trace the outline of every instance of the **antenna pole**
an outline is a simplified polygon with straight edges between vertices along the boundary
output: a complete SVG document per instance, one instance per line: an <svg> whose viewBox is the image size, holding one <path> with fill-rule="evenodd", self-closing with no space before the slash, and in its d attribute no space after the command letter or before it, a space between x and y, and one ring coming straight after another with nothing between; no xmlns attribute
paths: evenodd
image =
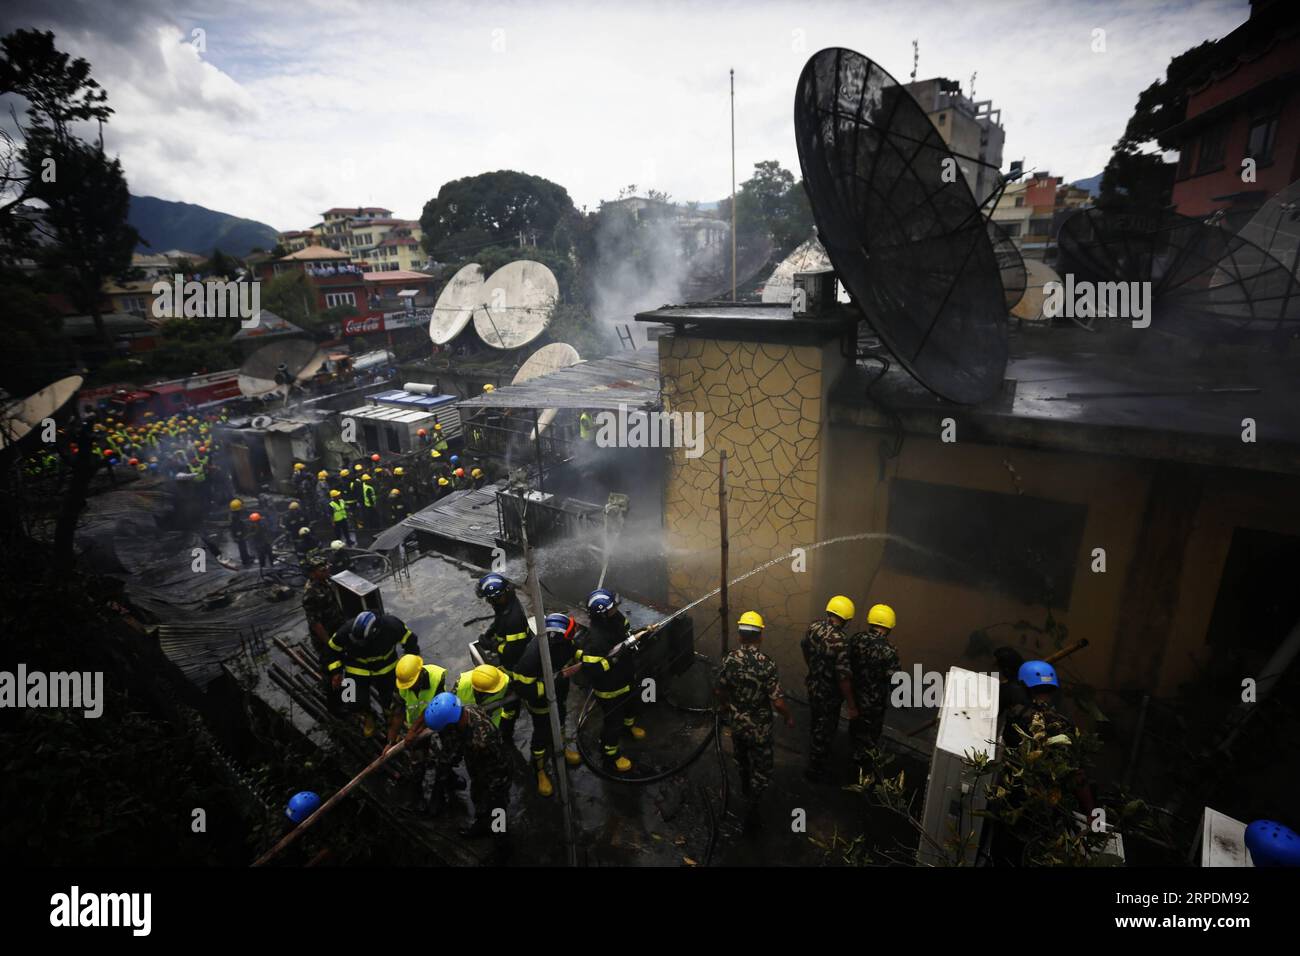
<svg viewBox="0 0 1300 956"><path fill-rule="evenodd" d="M719 611L721 618L721 653L724 657L728 651L729 616L728 574L729 543L727 513L727 453L723 449L720 454L719 469L720 554L721 558L721 582Z"/></svg>
<svg viewBox="0 0 1300 956"><path fill-rule="evenodd" d="M732 221L731 225L732 293L731 297L733 302L737 300L736 263L736 189L735 156L734 91L734 69L729 70L730 78L731 134L731 168L732 176L731 203Z"/></svg>

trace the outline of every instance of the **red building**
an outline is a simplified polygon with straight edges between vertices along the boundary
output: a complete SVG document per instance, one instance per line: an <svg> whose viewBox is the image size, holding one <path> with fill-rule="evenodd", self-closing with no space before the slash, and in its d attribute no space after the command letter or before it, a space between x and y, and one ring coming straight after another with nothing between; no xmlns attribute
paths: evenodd
<svg viewBox="0 0 1300 956"><path fill-rule="evenodd" d="M323 311L339 306L352 306L360 317L370 313L364 276L361 266L352 262L347 253L316 245L307 247L279 258L267 260L257 265L259 278L268 281L283 274L296 272L304 275L310 288L314 290L317 310Z"/></svg>
<svg viewBox="0 0 1300 956"><path fill-rule="evenodd" d="M1202 218L1222 210L1233 225L1240 225L1270 197L1300 177L1300 23L1300 5L1291 0L1253 0L1250 19L1216 44L1211 65L1188 92L1185 120L1161 136L1163 142L1177 142L1180 154L1172 200L1179 214ZM1243 159L1254 159L1254 182L1244 179Z"/></svg>

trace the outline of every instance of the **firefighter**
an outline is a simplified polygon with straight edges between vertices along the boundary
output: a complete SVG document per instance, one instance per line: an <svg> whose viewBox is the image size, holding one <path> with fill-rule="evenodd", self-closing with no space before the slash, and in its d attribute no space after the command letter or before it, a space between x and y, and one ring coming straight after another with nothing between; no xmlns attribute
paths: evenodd
<svg viewBox="0 0 1300 956"><path fill-rule="evenodd" d="M405 728L408 744L414 740L423 711L434 697L446 690L446 670L438 665L425 662L419 655L407 654L400 658L394 671L395 685L398 695L400 706L393 709L387 732L387 745L392 746L399 738Z"/></svg>
<svg viewBox="0 0 1300 956"><path fill-rule="evenodd" d="M483 487L487 480L485 473L481 468L475 466L470 473L470 477L472 480L472 488L478 489Z"/></svg>
<svg viewBox="0 0 1300 956"><path fill-rule="evenodd" d="M360 496L362 520L358 522L358 528L377 528L379 520L377 505L378 499L377 491L372 483L372 476L368 473L362 473L358 488L358 492Z"/></svg>
<svg viewBox="0 0 1300 956"><path fill-rule="evenodd" d="M435 697L428 705L423 716L424 725L438 735L446 759L452 767L463 758L470 780L470 789L475 815L474 824L461 828L460 833L468 837L486 836L493 832L493 821L508 809L510 779L509 758L506 745L499 731L484 712L477 705L463 703L454 694L444 693Z"/></svg>
<svg viewBox="0 0 1300 956"><path fill-rule="evenodd" d="M254 512L248 516L251 528L251 537L260 570L274 565L271 534L268 521L258 512Z"/></svg>
<svg viewBox="0 0 1300 956"><path fill-rule="evenodd" d="M452 491L451 484L448 478L440 475L436 480L434 500L442 499Z"/></svg>
<svg viewBox="0 0 1300 956"><path fill-rule="evenodd" d="M860 716L849 721L849 734L853 749L853 760L864 771L871 771L867 753L876 747L883 729L884 716L889 702L892 675L902 668L897 650L889 638L896 624L896 616L892 608L883 604L875 604L868 610L867 629L854 634L848 641L848 647L854 702Z"/></svg>
<svg viewBox="0 0 1300 956"><path fill-rule="evenodd" d="M301 564L305 567L307 562L312 555L319 551L320 543L310 526L304 525L296 532L295 550Z"/></svg>
<svg viewBox="0 0 1300 956"><path fill-rule="evenodd" d="M844 629L855 613L854 602L841 594L830 599L826 607L827 616L811 624L801 642L801 650L808 668L806 683L812 724L811 733L810 762L804 776L815 782L824 782L827 778L827 765L834 736L838 727L841 703L846 705L850 722L860 717L854 698L850 663Z"/></svg>
<svg viewBox="0 0 1300 956"><path fill-rule="evenodd" d="M388 500L388 520L390 524L396 524L401 522L406 516L406 509L401 496L403 492L398 488L394 487L389 491Z"/></svg>
<svg viewBox="0 0 1300 956"><path fill-rule="evenodd" d="M248 566L253 562L246 541L248 530L242 513L243 505L242 500L236 498L231 500L229 504L230 519L229 524L230 535L237 545L241 561L244 566Z"/></svg>
<svg viewBox="0 0 1300 956"><path fill-rule="evenodd" d="M526 614L512 584L501 574L493 572L482 576L476 587L477 596L487 601L493 611L493 622L480 637L480 643L495 660L496 665L513 681L515 677L514 668L525 649L530 635ZM508 746L513 746L514 727L519 713L519 705L517 701L504 706L500 724L503 738Z"/></svg>
<svg viewBox="0 0 1300 956"><path fill-rule="evenodd" d="M342 624L344 616L334 592L329 583L329 569L327 560L322 556L316 555L309 558L307 564L308 579L304 588L302 602L308 625L310 636L318 652L323 655L330 638Z"/></svg>
<svg viewBox="0 0 1300 956"><path fill-rule="evenodd" d="M367 610L344 622L327 643L325 652L326 670L330 676L332 689L341 696L343 702L362 714L363 734L368 737L374 733L375 723L369 704L372 693L383 712L387 713L395 684L392 674L402 653L419 655L419 641L400 618L387 614L380 615ZM355 681L352 694L344 683L345 677Z"/></svg>
<svg viewBox="0 0 1300 956"><path fill-rule="evenodd" d="M448 443L444 435L442 425L435 421L434 425L433 450L445 455L449 449Z"/></svg>
<svg viewBox="0 0 1300 956"><path fill-rule="evenodd" d="M295 500L288 503L286 514L282 522L283 530L292 537L296 537L298 530L307 526L308 520L299 500Z"/></svg>
<svg viewBox="0 0 1300 956"><path fill-rule="evenodd" d="M554 790L546 770L545 758L552 749L549 703L544 683L539 637L533 636L515 666L513 681L515 692L529 712L532 720L531 756L536 773L538 794L548 798ZM565 729L569 680L561 675L562 669L579 658L573 642L577 627L576 623L568 614L547 614L545 626L555 681L555 691L561 733ZM575 766L581 761L580 754L566 744L564 748L566 761Z"/></svg>
<svg viewBox="0 0 1300 956"><path fill-rule="evenodd" d="M489 664L482 664L460 675L454 687L454 693L463 703L479 705L489 716L495 725L500 726L501 718L504 708L496 705L498 701L505 701L511 690L510 678L501 669Z"/></svg>
<svg viewBox="0 0 1300 956"><path fill-rule="evenodd" d="M345 539L350 544L355 545L356 539L349 525L348 507L339 489L332 489L329 494L330 499L329 504L332 517L333 533L341 539Z"/></svg>
<svg viewBox="0 0 1300 956"><path fill-rule="evenodd" d="M429 442L428 431L424 428L419 428L417 431L418 446L423 449L428 446Z"/></svg>
<svg viewBox="0 0 1300 956"><path fill-rule="evenodd" d="M588 676L602 712L601 738L604 768L608 771L627 772L633 765L621 752L621 735L626 732L638 741L646 736L644 729L636 725L636 704L638 697L632 688L636 668L631 655L625 650L614 657L614 649L630 636L630 624L617 608L618 598L612 591L602 588L591 592L586 605L591 619L580 652L578 667Z"/></svg>

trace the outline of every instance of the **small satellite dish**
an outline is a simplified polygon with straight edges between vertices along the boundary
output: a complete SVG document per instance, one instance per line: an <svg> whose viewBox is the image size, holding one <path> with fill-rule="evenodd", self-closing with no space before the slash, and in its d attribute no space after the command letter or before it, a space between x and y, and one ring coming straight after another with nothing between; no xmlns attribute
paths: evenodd
<svg viewBox="0 0 1300 956"><path fill-rule="evenodd" d="M1300 279L1300 181L1296 181L1270 198L1240 230L1237 235L1261 248L1271 256L1290 268L1293 275Z"/></svg>
<svg viewBox="0 0 1300 956"><path fill-rule="evenodd" d="M469 264L457 271L441 292L434 306L429 328L430 340L436 345L445 345L452 341L466 326L483 300L484 275L478 264Z"/></svg>
<svg viewBox="0 0 1300 956"><path fill-rule="evenodd" d="M832 48L817 52L804 67L796 88L794 122L802 174L821 241L838 275L869 324L904 367L929 390L955 403L979 403L1001 390L1008 356L1007 309L999 269L984 217L954 157L926 113L898 82L876 63L850 49Z"/></svg>
<svg viewBox="0 0 1300 956"><path fill-rule="evenodd" d="M518 384L576 364L581 361L579 354L574 347L566 343L551 343L534 352L519 368L512 380L512 384ZM543 432L556 416L557 409L546 409L541 411L538 417L538 431Z"/></svg>
<svg viewBox="0 0 1300 956"><path fill-rule="evenodd" d="M799 273L832 269L831 261L818 239L814 236L797 246L782 262L777 265L763 286L762 299L764 303L788 304L792 301L795 275Z"/></svg>
<svg viewBox="0 0 1300 956"><path fill-rule="evenodd" d="M258 415L251 419L250 426L257 429L264 429L269 427L275 420L269 415Z"/></svg>
<svg viewBox="0 0 1300 956"><path fill-rule="evenodd" d="M501 349L514 349L532 342L546 328L559 295L558 283L550 270L544 264L531 260L517 260L500 267L484 284L480 307L474 314L475 329L481 339L489 346Z"/></svg>
<svg viewBox="0 0 1300 956"><path fill-rule="evenodd" d="M55 418L74 397L85 380L80 376L70 376L59 380L39 390L23 400L12 404L0 412L0 450L6 449L20 441L47 418Z"/></svg>
<svg viewBox="0 0 1300 956"><path fill-rule="evenodd" d="M314 343L306 340L286 340L266 345L252 354L239 370L238 383L241 392L245 397L254 398L270 395L274 393L287 394L289 388L313 377L325 362L326 356Z"/></svg>
<svg viewBox="0 0 1300 956"><path fill-rule="evenodd" d="M1011 310L1011 315L1024 321L1031 322L1041 321L1044 317L1043 306L1046 296L1045 287L1048 282L1060 282L1060 276L1049 266L1039 260L1023 260L1026 271L1026 283L1024 294Z"/></svg>

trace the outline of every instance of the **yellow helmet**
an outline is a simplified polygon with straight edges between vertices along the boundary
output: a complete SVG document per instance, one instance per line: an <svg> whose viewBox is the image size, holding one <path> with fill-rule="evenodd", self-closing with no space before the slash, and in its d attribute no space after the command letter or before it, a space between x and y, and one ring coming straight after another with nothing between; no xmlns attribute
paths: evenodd
<svg viewBox="0 0 1300 956"><path fill-rule="evenodd" d="M394 469L393 474L396 476L404 476L404 471L403 467L399 466Z"/></svg>
<svg viewBox="0 0 1300 956"><path fill-rule="evenodd" d="M359 472L363 471L363 466L360 464L355 464L354 466L354 470Z"/></svg>
<svg viewBox="0 0 1300 956"><path fill-rule="evenodd" d="M432 449L430 457L435 459L441 457L440 452L436 449Z"/></svg>
<svg viewBox="0 0 1300 956"><path fill-rule="evenodd" d="M298 510L300 507L300 503L296 500L290 502L288 506L288 510Z"/></svg>
<svg viewBox="0 0 1300 956"><path fill-rule="evenodd" d="M754 611L746 611L739 617L738 624L742 627L748 627L760 629L764 628L764 621L760 614Z"/></svg>
<svg viewBox="0 0 1300 956"><path fill-rule="evenodd" d="M401 492L400 489L394 488L389 491L390 497L400 496Z"/></svg>
<svg viewBox="0 0 1300 956"><path fill-rule="evenodd" d="M305 466L303 463L299 462L294 464L293 469L295 472L299 471L304 470Z"/></svg>
<svg viewBox="0 0 1300 956"><path fill-rule="evenodd" d="M322 470L317 473L317 478L323 480L328 478L328 471Z"/></svg>
<svg viewBox="0 0 1300 956"><path fill-rule="evenodd" d="M418 680L420 674L424 667L424 661L420 656L413 654L408 654L401 657L397 663L395 671L396 685L399 690L406 690L412 687Z"/></svg>
<svg viewBox="0 0 1300 956"><path fill-rule="evenodd" d="M444 477L439 477L438 482L437 482L439 486L445 486L449 485L449 480Z"/></svg>
<svg viewBox="0 0 1300 956"><path fill-rule="evenodd" d="M341 496L341 492L337 489L332 489L329 493L329 497L332 499L338 498Z"/></svg>
<svg viewBox="0 0 1300 956"><path fill-rule="evenodd" d="M483 390L485 392L491 392L495 390L495 386L490 383L484 385Z"/></svg>
<svg viewBox="0 0 1300 956"><path fill-rule="evenodd" d="M361 481L372 481L371 475L367 473L363 473L361 476Z"/></svg>
<svg viewBox="0 0 1300 956"><path fill-rule="evenodd" d="M845 621L851 620L855 613L855 606L852 600L842 595L836 595L830 599L826 607L827 612L836 616Z"/></svg>
<svg viewBox="0 0 1300 956"><path fill-rule="evenodd" d="M482 476L484 474L480 468L474 468L471 472L471 477L476 479Z"/></svg>
<svg viewBox="0 0 1300 956"><path fill-rule="evenodd" d="M342 469L339 473L339 478L345 478L349 476L350 472L346 469Z"/></svg>
<svg viewBox="0 0 1300 956"><path fill-rule="evenodd" d="M878 625L891 630L896 626L896 615L892 608L883 604L876 604L869 609L867 617L867 623L871 625Z"/></svg>
<svg viewBox="0 0 1300 956"><path fill-rule="evenodd" d="M491 665L483 664L474 668L471 677L471 682L475 691L489 694L496 693L504 689L508 682L508 676L501 670Z"/></svg>
<svg viewBox="0 0 1300 956"><path fill-rule="evenodd" d="M232 499L229 504L230 511L235 512L242 510L243 504L240 499Z"/></svg>
<svg viewBox="0 0 1300 956"><path fill-rule="evenodd" d="M442 425L439 423L435 422L433 426L434 429L439 431L442 430Z"/></svg>

